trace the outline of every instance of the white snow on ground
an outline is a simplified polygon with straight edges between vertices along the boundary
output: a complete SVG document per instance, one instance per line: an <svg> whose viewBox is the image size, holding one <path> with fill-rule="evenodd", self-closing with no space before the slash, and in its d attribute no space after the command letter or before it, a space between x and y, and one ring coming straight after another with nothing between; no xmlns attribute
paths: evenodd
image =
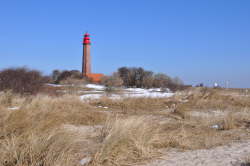
<svg viewBox="0 0 250 166"><path fill-rule="evenodd" d="M85 165L86 165L91 161L91 157L87 157L85 158L84 158L80 160L80 164L84 166Z"/></svg>
<svg viewBox="0 0 250 166"><path fill-rule="evenodd" d="M106 87L102 85L92 84L87 84L85 87L97 90L104 90L105 88Z"/></svg>
<svg viewBox="0 0 250 166"><path fill-rule="evenodd" d="M101 108L108 109L108 107L99 105L98 108Z"/></svg>
<svg viewBox="0 0 250 166"><path fill-rule="evenodd" d="M20 108L18 107L9 107L8 110L18 110Z"/></svg>
<svg viewBox="0 0 250 166"><path fill-rule="evenodd" d="M169 97L173 95L173 93L169 93L169 89L168 92L162 92L160 88L143 89L141 88L128 88L124 90L129 91L129 93L125 93L124 96L127 97L147 97L156 98Z"/></svg>
<svg viewBox="0 0 250 166"><path fill-rule="evenodd" d="M160 88L152 88L148 89L138 88L128 88L124 90L129 91L135 93L139 93L154 92L162 92L162 89ZM167 88L166 92L170 92L169 88L168 90Z"/></svg>
<svg viewBox="0 0 250 166"><path fill-rule="evenodd" d="M111 99L120 99L122 96L114 94L110 95L108 95L108 96L102 93L100 94L87 94L80 96L81 101L82 100L87 99L91 99L89 100L94 99L98 99L103 97L107 97Z"/></svg>
<svg viewBox="0 0 250 166"><path fill-rule="evenodd" d="M87 90L77 92L79 93L87 93L79 97L83 100L86 99L98 99L102 97L107 97L112 99L131 98L138 98L142 97L153 98L160 98L169 97L173 95L173 93L169 92L171 91L167 89L164 91L160 88L142 89L144 88L127 88L123 89L124 91L120 94L112 94L107 96L104 91L105 90L105 86L96 84L88 84L84 86L92 90ZM65 85L50 84L46 84L49 86L56 87L60 87ZM62 92L66 93L66 91L64 90L60 90L60 92Z"/></svg>
<svg viewBox="0 0 250 166"><path fill-rule="evenodd" d="M119 94L112 94L107 96L104 92L105 86L93 84L88 84L84 87L94 89L87 92L90 93L80 96L81 99L98 99L102 97L107 97L113 99L130 98L130 97L133 98L145 97L150 98L159 98L170 97L174 94L168 91L170 90L167 90L167 92L161 92L163 91L159 88L144 89L140 88L128 88L124 89L123 93ZM97 89L99 93L97 94L91 94L91 93L95 92L96 93L97 91Z"/></svg>
<svg viewBox="0 0 250 166"><path fill-rule="evenodd" d="M62 85L55 84L51 84L49 83L45 85L47 85L53 87L62 87Z"/></svg>
<svg viewBox="0 0 250 166"><path fill-rule="evenodd" d="M104 95L102 94L87 94L80 96L80 98L81 100L86 99L98 99L102 97Z"/></svg>
<svg viewBox="0 0 250 166"><path fill-rule="evenodd" d="M170 97L174 94L173 93L169 93L153 92L148 92L146 91L142 93L128 94L124 94L123 97L128 97L137 98L141 97L152 98L159 98Z"/></svg>
<svg viewBox="0 0 250 166"><path fill-rule="evenodd" d="M245 141L247 142L243 142L233 143L229 145L217 147L212 149L205 149L189 151L182 152L174 151L176 150L170 151L166 151L166 156L162 156L162 160L157 160L146 165L147 166L241 166L245 159L249 156L250 152L250 141Z"/></svg>

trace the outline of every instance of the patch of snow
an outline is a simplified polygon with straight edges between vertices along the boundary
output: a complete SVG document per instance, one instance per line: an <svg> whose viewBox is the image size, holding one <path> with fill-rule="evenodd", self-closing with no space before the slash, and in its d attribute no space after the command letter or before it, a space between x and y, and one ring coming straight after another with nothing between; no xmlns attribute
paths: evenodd
<svg viewBox="0 0 250 166"><path fill-rule="evenodd" d="M166 92L162 92L161 88L153 88L149 89L135 88L126 88L128 89L124 89L130 92L131 92L133 93L124 94L125 97L146 97L155 98L170 97L174 94L172 93Z"/></svg>
<svg viewBox="0 0 250 166"><path fill-rule="evenodd" d="M142 97L151 98L159 98L170 97L174 95L173 93L163 93L153 92L151 93L145 93L129 94L116 95L114 94L115 95L106 96L102 94L87 94L80 96L80 99L84 100L85 99L98 99L102 97L107 97L111 99L115 99L128 98L138 98Z"/></svg>
<svg viewBox="0 0 250 166"><path fill-rule="evenodd" d="M106 87L102 85L92 84L87 84L85 87L97 90L104 90L105 88Z"/></svg>
<svg viewBox="0 0 250 166"><path fill-rule="evenodd" d="M51 84L50 83L46 84L46 85L54 87L62 87L62 85L55 84Z"/></svg>
<svg viewBox="0 0 250 166"><path fill-rule="evenodd" d="M169 93L153 92L143 92L145 93L140 93L128 94L124 94L125 97L139 98L139 97L154 98L160 98L169 97L173 96L173 93Z"/></svg>
<svg viewBox="0 0 250 166"><path fill-rule="evenodd" d="M211 128L218 129L221 127L217 124L214 125L212 125Z"/></svg>
<svg viewBox="0 0 250 166"><path fill-rule="evenodd" d="M124 90L135 93L142 93L157 92L162 92L163 94L163 90L160 88L152 88L148 89L138 88L128 88ZM165 90L169 93L170 93L170 90L168 89Z"/></svg>
<svg viewBox="0 0 250 166"><path fill-rule="evenodd" d="M20 108L18 107L9 107L8 110L18 110Z"/></svg>
<svg viewBox="0 0 250 166"><path fill-rule="evenodd" d="M138 88L126 88L128 89L124 89L127 91L136 93L140 93L155 92L162 92L164 91L160 88L152 88L148 89ZM167 92L170 92L170 90L168 89L164 90Z"/></svg>
<svg viewBox="0 0 250 166"><path fill-rule="evenodd" d="M80 164L84 166L84 165L88 164L91 160L91 157L87 157L85 158L84 158L80 160Z"/></svg>
<svg viewBox="0 0 250 166"><path fill-rule="evenodd" d="M126 88L128 89L124 89L131 92L140 92L141 93L147 91L145 89L139 88Z"/></svg>
<svg viewBox="0 0 250 166"><path fill-rule="evenodd" d="M87 94L80 96L81 101L82 100L87 99L98 99L102 97L104 95L100 94Z"/></svg>
<svg viewBox="0 0 250 166"><path fill-rule="evenodd" d="M163 91L159 88L144 89L140 88L126 88L123 93L119 94L114 94L108 95L108 96L103 93L96 94L85 94L79 97L83 100L84 99L98 99L102 97L107 97L111 99L131 98L138 98L142 97L151 98L159 98L170 97L174 95L174 93L168 92L161 92ZM95 89L93 92L95 92L97 91L95 90L103 90L105 87L101 85L91 84L87 84L86 87L89 88ZM93 91L88 91L91 93Z"/></svg>
<svg viewBox="0 0 250 166"><path fill-rule="evenodd" d="M99 105L99 106L96 107L100 108L109 109L107 108L109 107Z"/></svg>
<svg viewBox="0 0 250 166"><path fill-rule="evenodd" d="M163 90L160 88L150 88L152 89L148 89L148 91L155 92L161 92Z"/></svg>

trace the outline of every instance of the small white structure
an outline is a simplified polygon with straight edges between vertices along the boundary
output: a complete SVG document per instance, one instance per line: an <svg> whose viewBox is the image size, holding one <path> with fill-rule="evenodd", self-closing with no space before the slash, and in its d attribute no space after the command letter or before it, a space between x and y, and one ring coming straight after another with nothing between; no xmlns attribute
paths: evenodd
<svg viewBox="0 0 250 166"><path fill-rule="evenodd" d="M219 87L218 83L215 82L214 84L214 88L218 88Z"/></svg>

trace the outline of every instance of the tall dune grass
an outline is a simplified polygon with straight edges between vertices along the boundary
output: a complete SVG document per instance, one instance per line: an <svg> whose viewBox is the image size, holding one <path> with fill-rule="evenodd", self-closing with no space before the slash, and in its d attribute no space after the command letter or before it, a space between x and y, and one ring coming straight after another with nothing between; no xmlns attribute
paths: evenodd
<svg viewBox="0 0 250 166"><path fill-rule="evenodd" d="M1 129L0 138L0 164L6 166L15 166L26 165L33 166L42 165L46 166L63 165L78 165L79 163L80 156L84 156L83 148L86 153L86 147L90 147L87 143L86 133L76 132L64 129L64 125L69 124L77 126L80 125L90 125L92 126L104 123L107 116L103 113L98 112L90 105L81 101L78 97L72 96L52 97L41 95L25 97L15 96L14 94L8 93L0 97L0 102L3 108L0 111L0 131ZM8 107L14 104L19 104L19 110L9 110Z"/></svg>
<svg viewBox="0 0 250 166"><path fill-rule="evenodd" d="M245 129L250 122L249 110L247 109L241 114L236 114L241 113L239 109L231 114L227 112L222 118L215 119L207 119L188 117L186 112L199 109L204 110L215 108L231 108L229 112L237 108L248 108L248 104L243 104L249 99L239 100L234 98L233 102L228 102L230 106L226 107L227 103L228 97L221 97L221 94L199 91L186 94L163 99L156 99L144 98L132 99L128 98L121 100L101 99L88 102L81 101L78 96L70 95L66 95L58 97L53 97L44 95L28 96L20 96L9 92L0 94L0 165L7 166L19 166L23 165L36 166L58 166L79 165L79 161L83 158L92 156L88 166L108 166L133 165L140 164L152 159L160 154L161 149L175 148L183 150L188 150L210 148L243 138L244 138ZM222 129L215 129L210 127L214 124L222 125ZM96 107L99 105L106 106L110 108L104 111ZM8 108L18 106L18 109L14 110ZM95 131L88 129L97 127ZM158 114L157 111L162 112L166 114ZM177 109L174 111L168 111L171 109ZM214 100L221 101L216 103Z"/></svg>
<svg viewBox="0 0 250 166"><path fill-rule="evenodd" d="M143 116L139 117L131 117L122 119L122 118L109 119L100 133L101 148L97 151L91 164L89 165L130 165L134 163L137 163L143 160L149 159L156 155L156 151L152 145L157 142L159 138L158 136L159 134L157 127L150 118Z"/></svg>

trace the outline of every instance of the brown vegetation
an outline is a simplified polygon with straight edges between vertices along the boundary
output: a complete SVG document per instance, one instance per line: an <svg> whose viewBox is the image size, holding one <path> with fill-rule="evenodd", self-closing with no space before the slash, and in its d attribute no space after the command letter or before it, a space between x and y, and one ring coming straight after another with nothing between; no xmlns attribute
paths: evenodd
<svg viewBox="0 0 250 166"><path fill-rule="evenodd" d="M117 118L108 120L100 132L99 137L101 142L101 146L96 152L90 165L98 166L105 165L132 165L133 163L137 163L141 161L144 161L151 158L157 154L153 147L154 143L157 143L159 134L154 123L151 123L152 119L143 116L141 117Z"/></svg>
<svg viewBox="0 0 250 166"><path fill-rule="evenodd" d="M117 73L113 73L113 75L109 76L103 76L101 80L101 84L105 85L107 88L118 87L122 86L123 85L123 81L119 76Z"/></svg>
<svg viewBox="0 0 250 166"><path fill-rule="evenodd" d="M163 149L174 148L181 150L189 150L209 148L226 144L235 140L248 139L249 137L247 130L250 124L249 107L249 96L232 95L231 92L221 89L212 89L196 88L177 93L175 96L168 98L126 98L118 100L113 100L106 98L85 102L80 100L78 96L71 95L67 95L56 97L50 97L45 95L29 96L21 96L8 92L0 93L0 157L1 165L8 166L29 165L33 166L38 165L54 166L55 165L79 165L80 160L87 157L92 160L87 164L91 166L110 165L130 165L141 164L155 157L160 156ZM214 110L219 110L221 114L217 115L212 114ZM106 106L108 109L99 108L98 106ZM9 109L11 107L19 107L14 110ZM192 113L198 113L198 116Z"/></svg>
<svg viewBox="0 0 250 166"><path fill-rule="evenodd" d="M144 114L148 112L149 113L153 114L162 109L166 109L167 105L168 107L167 99L161 98L126 98L118 100L113 100L105 97L97 100L93 100L89 103L92 105L97 106L99 105L109 107L109 108L121 113L128 114L139 114L143 113Z"/></svg>
<svg viewBox="0 0 250 166"><path fill-rule="evenodd" d="M86 146L86 142L81 134L63 130L63 126L67 124L78 125L95 125L104 123L106 114L95 112L93 108L87 104L80 101L77 97L71 96L53 97L43 96L39 95L35 97L14 97L16 96L9 93L7 94L2 94L0 100L1 105L4 104L1 110L0 123L0 150L1 158L0 156L1 165L7 166L20 165L69 165L66 163L77 163L79 156L74 156L79 154L84 155L80 152L82 148L79 146ZM20 108L17 110L9 110L8 108L17 104Z"/></svg>
<svg viewBox="0 0 250 166"><path fill-rule="evenodd" d="M82 73L80 71L76 70L69 70L71 71L66 70L62 71L58 70L53 70L51 77L52 77L54 83L58 84L61 83L65 83L69 82L71 84L73 80L73 83L78 82L76 83L80 82L76 80L80 80L81 82L82 77Z"/></svg>
<svg viewBox="0 0 250 166"><path fill-rule="evenodd" d="M126 67L123 67L119 68L117 73L123 81L123 85L127 87L135 87L139 88L143 87L144 88L153 88L151 87L160 88L168 88L173 91L179 90L181 89L185 89L185 86L184 86L182 81L178 78L174 78L174 79L170 77L165 74L161 73L155 74L151 71L144 70L144 69L140 67L138 68L134 67L130 68Z"/></svg>
<svg viewBox="0 0 250 166"><path fill-rule="evenodd" d="M49 81L47 77L42 76L40 72L36 70L32 70L25 68L8 68L10 69L5 69L1 71L0 72L0 91L12 90L14 93L27 94L34 94L38 93L41 88L42 88L43 84Z"/></svg>

